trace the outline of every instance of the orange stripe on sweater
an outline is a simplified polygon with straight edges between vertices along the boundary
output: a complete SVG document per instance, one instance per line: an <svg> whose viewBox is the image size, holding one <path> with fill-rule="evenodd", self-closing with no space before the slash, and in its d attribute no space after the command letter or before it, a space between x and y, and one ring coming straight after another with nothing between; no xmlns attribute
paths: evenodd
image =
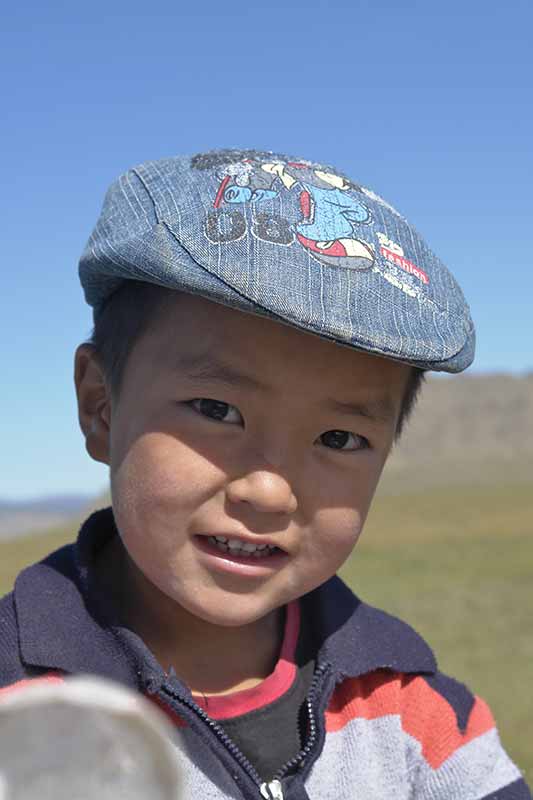
<svg viewBox="0 0 533 800"><path fill-rule="evenodd" d="M401 681L399 676L389 672L379 671L358 678L346 680L335 690L326 712L326 732L338 731L354 719L374 719L389 714L401 714L400 701Z"/></svg>
<svg viewBox="0 0 533 800"><path fill-rule="evenodd" d="M65 679L58 674L60 673L49 673L49 674L35 678L27 679L23 679L0 689L0 699L15 692L21 691L30 686L42 683L63 683Z"/></svg>
<svg viewBox="0 0 533 800"><path fill-rule="evenodd" d="M340 730L356 718L370 720L390 715L399 715L404 731L421 743L423 757L431 767L436 769L459 748L495 727L491 711L482 699L476 698L464 734L459 730L455 712L450 704L421 677L407 677L384 671L379 671L362 677L345 681L335 690L326 713L326 729L328 733Z"/></svg>
<svg viewBox="0 0 533 800"><path fill-rule="evenodd" d="M402 693L404 698L403 703L402 725L405 731L420 742L425 759L432 768L436 769L459 748L492 729L495 724L489 708L483 700L476 698L468 720L467 728L464 733L459 730L454 710L442 696L434 690L420 676L407 680Z"/></svg>

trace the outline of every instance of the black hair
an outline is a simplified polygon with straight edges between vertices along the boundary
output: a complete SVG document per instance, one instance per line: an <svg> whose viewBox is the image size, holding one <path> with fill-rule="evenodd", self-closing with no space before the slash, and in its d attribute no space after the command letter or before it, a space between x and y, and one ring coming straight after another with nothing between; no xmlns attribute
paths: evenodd
<svg viewBox="0 0 533 800"><path fill-rule="evenodd" d="M87 343L93 346L111 390L112 396L118 398L127 359L135 344L162 309L172 290L151 283L132 280L127 280L107 299L103 307L95 311L93 332Z"/></svg>
<svg viewBox="0 0 533 800"><path fill-rule="evenodd" d="M102 366L106 378L109 382L112 395L117 399L120 391L124 370L128 357L138 339L145 332L172 295L175 290L140 281L126 280L108 299L104 306L96 313L92 335L87 343L93 346ZM412 366L404 396L394 438L398 439L415 405L425 378L425 371Z"/></svg>
<svg viewBox="0 0 533 800"><path fill-rule="evenodd" d="M412 366L410 372L401 407L395 433L395 439L398 440L415 406L425 380L425 371L419 368Z"/></svg>

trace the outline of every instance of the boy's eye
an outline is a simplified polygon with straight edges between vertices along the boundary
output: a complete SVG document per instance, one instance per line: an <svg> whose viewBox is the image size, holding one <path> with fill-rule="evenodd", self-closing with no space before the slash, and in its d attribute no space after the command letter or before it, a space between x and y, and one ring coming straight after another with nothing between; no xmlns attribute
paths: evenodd
<svg viewBox="0 0 533 800"><path fill-rule="evenodd" d="M243 425L244 421L238 409L230 404L210 398L195 398L187 403L198 413L214 421L237 425ZM319 441L327 448L346 452L367 449L370 442L364 437L344 430L330 430L320 435Z"/></svg>
<svg viewBox="0 0 533 800"><path fill-rule="evenodd" d="M200 414L213 420L230 424L243 424L243 419L238 409L234 406L224 402L207 398L197 398L188 402Z"/></svg>
<svg viewBox="0 0 533 800"><path fill-rule="evenodd" d="M322 444L328 448L333 449L347 451L352 451L366 449L369 445L368 440L364 437L347 431L339 430L331 430L322 434L319 438Z"/></svg>

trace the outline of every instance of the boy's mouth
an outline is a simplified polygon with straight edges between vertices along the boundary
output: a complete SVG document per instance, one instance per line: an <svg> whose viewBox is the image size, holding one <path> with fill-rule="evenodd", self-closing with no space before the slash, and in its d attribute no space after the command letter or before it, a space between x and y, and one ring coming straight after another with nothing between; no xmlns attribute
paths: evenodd
<svg viewBox="0 0 533 800"><path fill-rule="evenodd" d="M263 577L276 571L284 565L289 555L287 551L269 542L260 539L255 543L251 537L246 539L233 537L229 535L204 533L194 537L197 546L209 559L208 563L215 569L243 576L254 577Z"/></svg>
<svg viewBox="0 0 533 800"><path fill-rule="evenodd" d="M248 558L259 559L267 558L277 553L282 553L283 551L275 545L260 543L256 544L251 542L230 538L220 535L206 537L209 544L224 553L233 556Z"/></svg>

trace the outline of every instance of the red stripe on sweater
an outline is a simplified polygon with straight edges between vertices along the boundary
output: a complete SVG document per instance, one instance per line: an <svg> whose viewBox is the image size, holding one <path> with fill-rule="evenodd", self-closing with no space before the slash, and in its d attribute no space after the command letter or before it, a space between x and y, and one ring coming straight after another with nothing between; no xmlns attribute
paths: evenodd
<svg viewBox="0 0 533 800"><path fill-rule="evenodd" d="M403 730L421 743L423 757L432 768L436 769L459 748L490 730L494 727L494 720L489 708L480 698L476 698L464 734L459 730L455 712L450 704L420 676L407 678L382 671L378 671L362 677L345 681L335 690L326 713L326 729L328 733L338 731L355 719L365 719L370 720L392 715L400 716Z"/></svg>
<svg viewBox="0 0 533 800"><path fill-rule="evenodd" d="M44 683L63 683L65 679L58 673L52 672L37 678L23 679L5 687L0 689L0 699L6 696L23 690L29 686Z"/></svg>
<svg viewBox="0 0 533 800"><path fill-rule="evenodd" d="M421 743L423 755L430 766L436 769L459 748L492 729L495 725L490 709L482 699L476 698L464 734L459 730L455 713L449 703L422 678L416 677L408 680L402 692L404 698L403 705L402 725L405 731Z"/></svg>
<svg viewBox="0 0 533 800"><path fill-rule="evenodd" d="M343 681L336 689L330 701L326 714L326 729L327 733L338 731L355 719L374 719L390 714L400 714L401 710L400 702L401 680L399 676L387 672L377 671L361 677Z"/></svg>

